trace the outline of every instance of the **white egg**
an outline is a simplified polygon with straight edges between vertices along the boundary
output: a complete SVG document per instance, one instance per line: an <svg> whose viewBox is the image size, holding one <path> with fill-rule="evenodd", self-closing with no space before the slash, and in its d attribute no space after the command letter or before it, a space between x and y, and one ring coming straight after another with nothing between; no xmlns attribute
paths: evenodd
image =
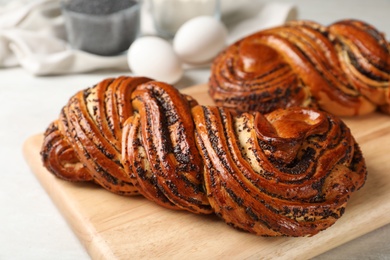
<svg viewBox="0 0 390 260"><path fill-rule="evenodd" d="M171 84L176 83L183 75L182 63L173 50L172 45L165 40L161 38L153 36L144 36L146 37L141 37L134 41L130 47L128 53L128 64L133 73L136 75L149 77L153 79Z"/></svg>
<svg viewBox="0 0 390 260"><path fill-rule="evenodd" d="M190 63L201 63L209 61L213 58L225 47L227 35L227 30L223 23L213 17L207 16L200 16L192 19L183 24L178 30L173 40L173 48L177 55L184 61Z"/></svg>

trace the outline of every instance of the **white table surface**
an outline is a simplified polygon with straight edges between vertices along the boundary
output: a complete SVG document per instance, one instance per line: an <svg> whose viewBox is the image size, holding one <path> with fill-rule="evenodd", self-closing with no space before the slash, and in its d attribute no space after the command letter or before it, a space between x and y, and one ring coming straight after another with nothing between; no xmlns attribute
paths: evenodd
<svg viewBox="0 0 390 260"><path fill-rule="evenodd" d="M112 77L125 74L130 75L129 71L117 72L110 71L76 75L41 77L34 77L20 67L11 69L0 69L0 154L2 169L1 173L0 192L0 259L89 259L89 256L68 225L30 170L24 160L22 154L22 144L31 135L42 132L52 120L56 118L61 108L76 91L92 85L107 77ZM298 9L298 18L314 20L324 24L328 24L339 19L348 18L357 18L369 22L390 36L390 0L372 0L368 1L352 0L295 0L282 2L295 3ZM390 259L390 224L319 256L315 259ZM182 80L175 85L179 88L206 82L209 76L209 69L187 70Z"/></svg>

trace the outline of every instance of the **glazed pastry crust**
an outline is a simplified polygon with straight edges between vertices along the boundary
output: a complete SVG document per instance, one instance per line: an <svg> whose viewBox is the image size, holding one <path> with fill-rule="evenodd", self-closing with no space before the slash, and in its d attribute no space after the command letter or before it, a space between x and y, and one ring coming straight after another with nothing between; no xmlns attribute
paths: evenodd
<svg viewBox="0 0 390 260"><path fill-rule="evenodd" d="M293 108L275 111L264 116L258 112L253 114L245 113L239 116L233 116L227 108L197 106L193 109L198 147L205 162L205 182L210 202L217 215L221 216L227 223L240 229L265 236L302 236L313 235L330 226L343 214L350 193L358 189L365 183L366 169L361 152L346 126L337 118L311 109Z"/></svg>
<svg viewBox="0 0 390 260"><path fill-rule="evenodd" d="M358 20L343 20L326 27L311 21L292 21L283 26L268 29L246 37L226 48L214 61L211 69L210 86L210 94L217 105L226 107L240 112L255 111L267 113L276 109L298 106L319 108L339 116L347 116L367 114L379 109L388 114L389 109L390 67L390 47L383 34L379 32L372 26Z"/></svg>
<svg viewBox="0 0 390 260"><path fill-rule="evenodd" d="M175 209L184 209L196 213L203 213L207 214L212 212L203 185L203 176L202 172L203 162L196 148L194 133L194 123L191 117L191 107L195 105L196 101L189 97L181 94L174 88L167 84L159 82L149 82L138 87L132 94L132 102L134 113L125 123L124 133L122 137L123 149L123 155L122 159L132 182L143 196L165 207Z"/></svg>
<svg viewBox="0 0 390 260"><path fill-rule="evenodd" d="M133 114L130 100L134 87L151 80L147 78L136 78L120 77L116 79L107 79L92 87L76 93L63 108L58 120L54 121L45 133L45 139L41 153L45 167L46 167L59 177L69 181L92 180L107 189L115 193L126 195L138 194L138 191L129 180L128 176L124 169L121 158L121 140L124 121Z"/></svg>
<svg viewBox="0 0 390 260"><path fill-rule="evenodd" d="M363 186L367 175L365 163L360 149L347 126L339 119L331 114L314 109L297 107L277 110L267 114L256 112L237 114L226 108L215 106L202 106L189 96L182 94L171 85L142 78L121 77L114 79L107 79L92 87L79 92L71 98L57 119L46 129L41 153L44 166L56 176L69 181L91 181L114 193L125 195L141 194L146 198L168 209L185 210L199 214L216 214L232 227L263 236L312 236L332 225L344 213L347 202L351 194Z"/></svg>

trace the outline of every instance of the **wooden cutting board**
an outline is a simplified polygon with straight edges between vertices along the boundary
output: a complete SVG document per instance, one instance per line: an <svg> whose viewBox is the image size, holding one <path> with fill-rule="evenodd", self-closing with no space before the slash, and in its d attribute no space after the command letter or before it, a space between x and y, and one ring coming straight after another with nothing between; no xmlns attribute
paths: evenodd
<svg viewBox="0 0 390 260"><path fill-rule="evenodd" d="M42 166L39 153L42 141L42 135L33 136L25 142L24 151L25 158L32 170L84 245L93 259L185 259L220 259L224 258L235 259L303 259L310 258L382 226L390 222L390 117L379 113L367 116L345 119L362 149L365 156L369 174L365 186L352 197L342 218L332 227L311 238L265 238L238 231L228 226L215 216L204 216L170 210L158 206L141 197L125 197L113 194L92 184L78 184L62 181L47 172ZM207 93L207 85L201 85L188 88L183 91L197 99L202 104L213 104Z"/></svg>

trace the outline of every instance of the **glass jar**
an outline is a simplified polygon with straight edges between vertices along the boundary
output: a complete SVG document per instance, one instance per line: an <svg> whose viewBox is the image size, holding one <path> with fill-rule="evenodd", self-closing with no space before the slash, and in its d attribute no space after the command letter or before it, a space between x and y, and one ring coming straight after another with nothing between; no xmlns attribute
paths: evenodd
<svg viewBox="0 0 390 260"><path fill-rule="evenodd" d="M192 18L199 16L212 16L220 20L220 0L150 0L151 4L151 9L153 20L154 25L157 32L160 36L167 38L172 38L181 25Z"/></svg>
<svg viewBox="0 0 390 260"><path fill-rule="evenodd" d="M92 1L82 0L62 0L61 5L62 13L64 17L66 30L69 43L74 48L99 55L108 56L116 55L127 50L131 44L139 36L140 18L140 1L134 0L96 0Z"/></svg>

